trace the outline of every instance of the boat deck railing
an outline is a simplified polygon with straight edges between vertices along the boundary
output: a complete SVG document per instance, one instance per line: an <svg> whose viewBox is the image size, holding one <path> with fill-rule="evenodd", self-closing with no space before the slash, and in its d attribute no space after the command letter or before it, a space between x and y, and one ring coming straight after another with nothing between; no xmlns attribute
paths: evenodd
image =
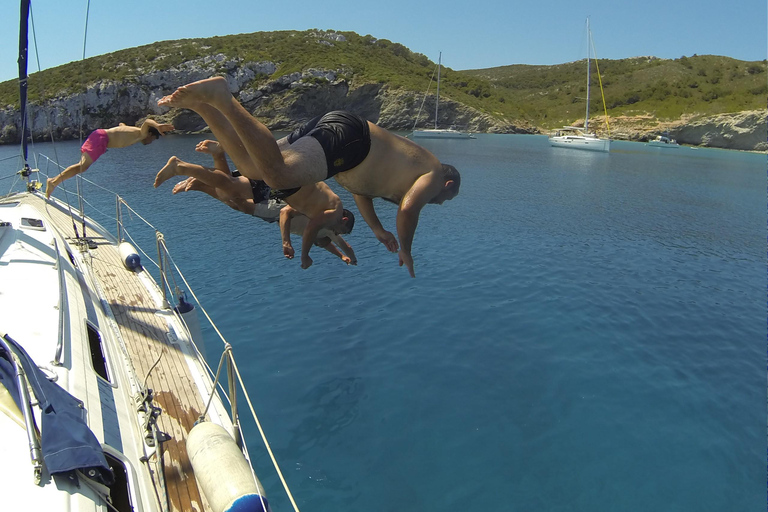
<svg viewBox="0 0 768 512"><path fill-rule="evenodd" d="M299 510L275 457L249 395L236 361L232 346L226 339L206 310L187 279L174 260L166 243L164 234L136 211L118 194L81 176L77 175L78 218L86 218L82 215L83 207L87 205L102 216L115 222L116 230L116 243L126 240L154 266L159 276L164 308L171 309L187 330L190 342L202 364L213 380L213 390L218 389L230 405L230 413L236 442L243 449L237 401L237 386L239 386L274 468L295 511ZM170 306L169 297L178 296L184 288L192 298L192 302L204 317L222 343L223 347L216 372L212 370L196 343L184 318ZM136 233L129 230L123 219L127 211L132 218L141 220L139 224L152 231L156 242L156 259L150 256L137 241ZM115 211L113 216L105 212L87 200L80 191L83 181L114 197ZM64 168L49 157L38 153L38 157L45 160L47 165L53 165L57 174ZM214 397L214 390L208 398L205 409L201 414L201 419L205 417ZM82 244L88 244L87 224L82 224ZM224 389L221 380L224 367L227 375L228 389ZM74 221L74 215L70 201L66 202ZM36 169L39 174L47 176L48 172Z"/></svg>

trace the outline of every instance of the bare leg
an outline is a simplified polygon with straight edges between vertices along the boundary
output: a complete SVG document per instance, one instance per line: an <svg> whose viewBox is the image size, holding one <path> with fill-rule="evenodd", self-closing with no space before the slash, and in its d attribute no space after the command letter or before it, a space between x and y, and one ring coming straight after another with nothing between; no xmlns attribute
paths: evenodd
<svg viewBox="0 0 768 512"><path fill-rule="evenodd" d="M222 147L224 152L228 154L239 171L244 175L252 179L259 180L263 180L261 173L249 154L239 136L225 116L212 106L201 102L196 102L191 98L187 98L187 104L182 108L187 108L194 111L200 115L209 127Z"/></svg>
<svg viewBox="0 0 768 512"><path fill-rule="evenodd" d="M46 182L46 188L45 192L46 198L49 198L55 188L64 181L73 177L87 170L93 162L89 155L83 152L81 155L81 159L79 163L71 165L54 178L48 178Z"/></svg>
<svg viewBox="0 0 768 512"><path fill-rule="evenodd" d="M253 201L242 197L234 197L230 195L225 191L208 185L198 179L193 177L189 177L176 185L173 190L173 194L190 191L198 191L203 192L236 210L252 215L255 208Z"/></svg>
<svg viewBox="0 0 768 512"><path fill-rule="evenodd" d="M233 195L237 195L237 186L241 182L229 174L222 171L201 166L183 161L173 155L164 167L158 172L154 185L156 188L167 180L176 175L181 175L193 177L205 184L212 187L221 189L231 191ZM250 192L250 186L247 190L242 189L243 192Z"/></svg>
<svg viewBox="0 0 768 512"><path fill-rule="evenodd" d="M288 188L306 185L324 180L328 176L323 152L319 144L313 138L309 143L313 150L295 155L286 163L271 132L261 123L248 113L229 91L226 81L223 77L215 77L179 87L173 94L158 101L158 105L185 107L192 102L201 102L212 106L225 116L237 134L256 167L258 174L249 175L250 169L243 169L243 174L252 179L263 179L273 188ZM214 132L220 141L219 135Z"/></svg>
<svg viewBox="0 0 768 512"><path fill-rule="evenodd" d="M210 154L212 156L214 163L213 168L232 174L223 148L223 147L219 142L212 140L205 140L197 143L195 150L199 152Z"/></svg>
<svg viewBox="0 0 768 512"><path fill-rule="evenodd" d="M221 199L215 188L205 184L196 178L190 177L175 185L172 192L174 195L182 192L197 191L203 192L221 201Z"/></svg>

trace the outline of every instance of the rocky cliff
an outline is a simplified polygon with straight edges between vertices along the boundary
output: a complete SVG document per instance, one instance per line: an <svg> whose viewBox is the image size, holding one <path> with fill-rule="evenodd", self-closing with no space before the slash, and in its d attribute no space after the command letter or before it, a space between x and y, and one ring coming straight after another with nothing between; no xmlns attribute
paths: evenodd
<svg viewBox="0 0 768 512"><path fill-rule="evenodd" d="M678 124L669 129L671 135L681 143L688 144L730 149L764 151L768 151L768 120L765 109L731 114L722 114L698 119Z"/></svg>
<svg viewBox="0 0 768 512"><path fill-rule="evenodd" d="M223 73L234 95L251 112L272 130L290 130L317 115L333 109L351 110L386 128L396 130L411 130L422 103L423 94L402 90L392 90L384 83L355 84L338 70L311 69L267 80L278 69L274 62L245 62L228 59L221 54L183 63L164 71L138 71L129 82L100 81L90 84L84 93L55 97L42 104L29 104L29 127L35 140L50 140L52 132L56 141L79 138L80 121L78 113L84 111L82 123L84 135L98 127L113 126L119 123L134 124L149 116L172 123L180 132L195 132L207 129L202 119L190 111L174 109L170 112L157 106L157 100L181 85ZM473 132L492 133L536 133L536 129L528 125L495 118L456 102L441 98L439 123L443 126L454 125ZM0 111L0 143L15 143L19 141L20 114L18 110L8 107ZM429 96L424 103L421 118L426 120L427 112L434 112L434 96Z"/></svg>
<svg viewBox="0 0 768 512"><path fill-rule="evenodd" d="M667 134L682 144L727 149L768 152L768 110L755 110L713 115L712 116L690 115L678 120L662 122L650 115L634 116L623 116L610 118L611 138L625 140L645 142L653 139L658 135ZM604 117L600 116L591 121L590 126L599 126L598 133L604 137L607 132L604 128Z"/></svg>

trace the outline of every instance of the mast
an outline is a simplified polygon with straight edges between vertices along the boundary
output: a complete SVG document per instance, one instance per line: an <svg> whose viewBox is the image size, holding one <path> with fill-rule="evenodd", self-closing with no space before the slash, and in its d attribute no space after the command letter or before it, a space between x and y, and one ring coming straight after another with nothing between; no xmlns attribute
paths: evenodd
<svg viewBox="0 0 768 512"><path fill-rule="evenodd" d="M27 147L28 139L27 115L26 111L28 86L27 75L28 35L28 23L30 8L30 0L21 0L19 42L19 55L18 59L20 100L21 130L21 137L23 156L25 167L27 163L28 151Z"/></svg>
<svg viewBox="0 0 768 512"><path fill-rule="evenodd" d="M585 133L589 132L588 131L589 110L590 90L590 47L591 35L589 25L589 18L587 18L587 33L588 37L587 44L588 48L587 67L587 85L586 106L586 110L584 128Z"/></svg>
<svg viewBox="0 0 768 512"><path fill-rule="evenodd" d="M441 51L439 54L438 68L437 87L437 91L435 111L435 130L439 129L438 128L438 112L439 100L440 84L441 62Z"/></svg>

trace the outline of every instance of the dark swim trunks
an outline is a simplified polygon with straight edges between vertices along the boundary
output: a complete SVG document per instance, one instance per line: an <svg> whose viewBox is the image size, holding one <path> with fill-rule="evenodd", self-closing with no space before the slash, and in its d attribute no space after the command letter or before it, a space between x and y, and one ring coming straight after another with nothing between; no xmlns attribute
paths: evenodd
<svg viewBox="0 0 768 512"><path fill-rule="evenodd" d="M279 190L273 189L262 180L256 180L248 179L251 186L254 200L257 203L270 200L284 201L285 199L298 191L300 187ZM234 170L231 174L235 177L241 177L242 175L238 170Z"/></svg>
<svg viewBox="0 0 768 512"><path fill-rule="evenodd" d="M290 145L305 135L313 136L321 145L325 153L328 172L327 178L356 167L366 158L369 152L371 143L369 126L366 120L354 114L344 111L332 111L322 116L318 116L290 134L287 139Z"/></svg>
<svg viewBox="0 0 768 512"><path fill-rule="evenodd" d="M264 181L248 179L251 187L254 203L253 216L258 217L268 222L276 222L279 218L280 212L286 203L282 201L276 196L275 192L282 192L272 190ZM238 177L243 176L238 170L233 170L231 176Z"/></svg>
<svg viewBox="0 0 768 512"><path fill-rule="evenodd" d="M281 201L285 201L289 197L298 191L300 187L285 189L270 189L269 195L269 199L273 199Z"/></svg>
<svg viewBox="0 0 768 512"><path fill-rule="evenodd" d="M254 200L257 203L268 200L270 197L271 188L263 181L259 180L254 180L248 179L251 186Z"/></svg>

